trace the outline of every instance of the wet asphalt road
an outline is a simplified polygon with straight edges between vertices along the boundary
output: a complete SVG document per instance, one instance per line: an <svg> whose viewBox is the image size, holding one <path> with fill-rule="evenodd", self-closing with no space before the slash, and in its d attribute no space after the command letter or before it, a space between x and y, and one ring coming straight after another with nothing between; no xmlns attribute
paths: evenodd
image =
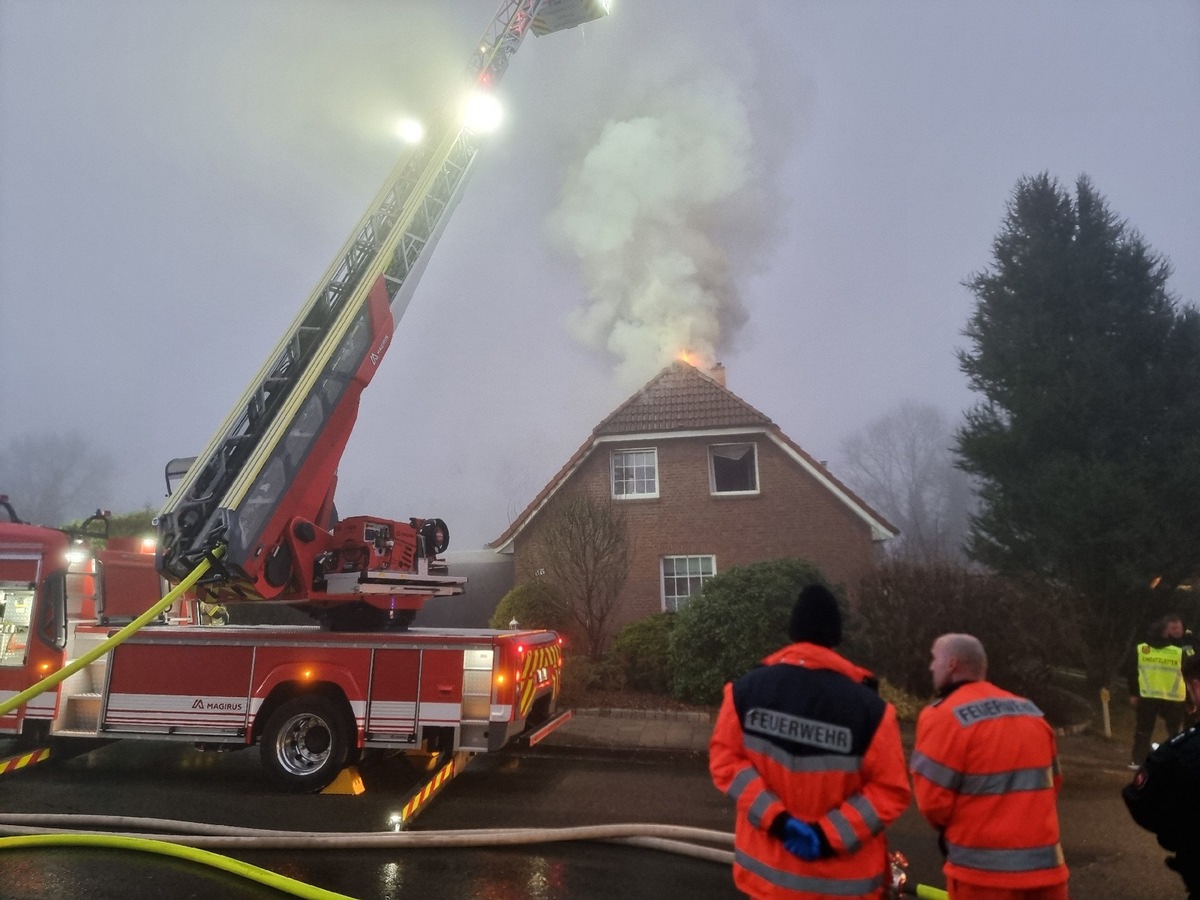
<svg viewBox="0 0 1200 900"><path fill-rule="evenodd" d="M273 792L261 778L256 751L205 755L181 745L125 741L64 762L45 764L0 779L0 809L4 812L75 813L155 817L307 832L386 831L390 817L421 777L403 758L362 766L367 792L358 796L288 795ZM229 852L230 856L317 886L361 898L469 897L496 900L527 898L691 897L697 900L736 898L725 866L647 849L574 841L518 848ZM732 806L710 786L702 757L658 753L647 759L569 751L544 751L521 756L478 757L415 818L413 831L493 827L546 827L629 822L657 822L729 830ZM287 895L215 870L158 856L101 849L9 850L0 854L0 898L88 897L98 899L168 895L172 898L278 898Z"/></svg>
<svg viewBox="0 0 1200 900"><path fill-rule="evenodd" d="M363 767L368 792L358 796L291 796L272 792L260 777L256 751L204 755L180 745L125 741L74 759L0 777L0 811L150 816L298 831L381 831L420 775L402 759ZM357 898L481 898L485 900L629 898L724 900L737 896L725 866L647 849L579 842L513 848L340 851L238 851L232 857ZM547 827L630 822L675 824L729 830L733 805L711 787L702 755L662 753L631 754L560 748L537 749L518 756L478 757L416 818L413 831L491 827ZM1072 896L1078 900L1167 900L1185 895L1176 877L1162 867L1162 856L1151 837L1131 823L1117 795L1128 773L1099 765L1070 769L1060 805L1066 855L1072 870ZM221 872L180 861L113 850L9 850L0 854L0 897L18 899L71 897L112 898L168 896L172 898L278 898L286 895ZM941 885L940 862L932 834L911 807L890 831L892 847L906 853L919 880Z"/></svg>

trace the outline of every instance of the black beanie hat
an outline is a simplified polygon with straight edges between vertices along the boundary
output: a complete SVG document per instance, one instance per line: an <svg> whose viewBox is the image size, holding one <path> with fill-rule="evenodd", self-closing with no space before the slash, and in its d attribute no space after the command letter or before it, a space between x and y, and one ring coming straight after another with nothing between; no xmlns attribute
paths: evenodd
<svg viewBox="0 0 1200 900"><path fill-rule="evenodd" d="M791 615L787 634L793 642L807 642L831 648L838 645L842 638L842 616L835 597L827 588L819 584L809 584L801 590Z"/></svg>

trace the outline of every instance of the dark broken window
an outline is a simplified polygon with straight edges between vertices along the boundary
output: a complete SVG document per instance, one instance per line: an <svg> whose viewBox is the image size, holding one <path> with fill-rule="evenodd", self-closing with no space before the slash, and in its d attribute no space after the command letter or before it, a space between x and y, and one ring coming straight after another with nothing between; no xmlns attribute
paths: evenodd
<svg viewBox="0 0 1200 900"><path fill-rule="evenodd" d="M709 452L711 471L711 487L713 493L734 493L757 492L758 488L756 452L755 444L728 444L709 446Z"/></svg>

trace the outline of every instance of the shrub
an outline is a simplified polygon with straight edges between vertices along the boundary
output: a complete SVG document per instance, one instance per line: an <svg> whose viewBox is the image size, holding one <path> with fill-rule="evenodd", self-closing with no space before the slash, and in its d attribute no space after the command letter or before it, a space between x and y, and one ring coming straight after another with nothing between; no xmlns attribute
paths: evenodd
<svg viewBox="0 0 1200 900"><path fill-rule="evenodd" d="M623 673L624 684L631 689L659 693L668 693L671 686L671 667L669 657L669 640L675 621L675 614L667 612L653 615L625 626L615 638L612 655L615 666Z"/></svg>
<svg viewBox="0 0 1200 900"><path fill-rule="evenodd" d="M669 638L669 658L673 676L672 691L677 698L693 703L714 703L719 701L724 684L749 670L765 656L787 643L787 624L799 590L809 583L825 583L817 566L800 559L778 559L729 569L707 582L702 593L676 614L676 621Z"/></svg>
<svg viewBox="0 0 1200 900"><path fill-rule="evenodd" d="M1048 679L1050 666L1076 663L1077 634L1072 625L1069 603L1044 586L975 572L951 563L923 564L901 561L885 562L863 581L857 612L847 620L846 655L893 682L899 688L918 697L929 697L933 690L928 666L930 648L935 637L948 632L967 632L981 639L989 657L988 679L1009 690L1028 695Z"/></svg>
<svg viewBox="0 0 1200 900"><path fill-rule="evenodd" d="M926 695L914 696L893 685L886 679L881 679L879 686L879 694L881 698L895 706L898 721L915 722L921 710L926 704Z"/></svg>
<svg viewBox="0 0 1200 900"><path fill-rule="evenodd" d="M560 702L568 706L576 706L585 701L586 695L591 691L605 691L618 690L622 687L620 674L610 660L597 661L583 654L577 655L568 654L565 658L562 679L562 694Z"/></svg>
<svg viewBox="0 0 1200 900"><path fill-rule="evenodd" d="M551 584L542 580L532 580L516 585L502 597L489 622L490 627L498 629L509 628L509 622L516 618L521 628L545 628L562 632L569 631L570 616L561 593Z"/></svg>

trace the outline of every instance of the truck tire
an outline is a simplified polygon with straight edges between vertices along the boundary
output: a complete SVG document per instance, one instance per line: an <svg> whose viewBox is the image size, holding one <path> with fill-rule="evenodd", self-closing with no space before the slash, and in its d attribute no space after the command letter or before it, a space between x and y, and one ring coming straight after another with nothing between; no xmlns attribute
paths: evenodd
<svg viewBox="0 0 1200 900"><path fill-rule="evenodd" d="M306 694L291 698L279 706L269 718L263 730L260 749L262 764L269 780L278 788L295 793L309 793L321 790L334 780L349 758L351 727L346 712L336 700L322 694Z"/></svg>

